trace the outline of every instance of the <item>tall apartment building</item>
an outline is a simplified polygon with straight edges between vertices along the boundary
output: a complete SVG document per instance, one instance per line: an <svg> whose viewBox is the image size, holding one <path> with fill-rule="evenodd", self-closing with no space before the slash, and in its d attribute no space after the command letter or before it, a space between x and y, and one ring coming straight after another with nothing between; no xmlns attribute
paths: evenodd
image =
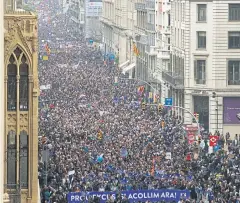
<svg viewBox="0 0 240 203"><path fill-rule="evenodd" d="M68 10L70 18L69 21L70 24L69 25L72 29L74 33L78 34L83 32L84 28L85 14L84 0L71 0L69 3L69 0L65 2L67 3L63 5L65 5L64 8L68 5L69 5Z"/></svg>
<svg viewBox="0 0 240 203"><path fill-rule="evenodd" d="M85 11L86 9L85 16L85 38L88 39L92 39L92 40L100 42L102 39L102 31L103 33L102 25L100 21L100 17L102 16L102 9L103 5L102 4L102 0L86 0L85 3Z"/></svg>
<svg viewBox="0 0 240 203"><path fill-rule="evenodd" d="M148 42L148 37L146 31L145 33L145 29L147 25L147 16L146 1L144 0L137 0L135 1L136 17L135 32L136 40L136 44L139 51L139 55L137 56L136 63L136 78L146 81L148 80L147 57L148 58L147 54L145 53L146 51L146 47L149 43Z"/></svg>
<svg viewBox="0 0 240 203"><path fill-rule="evenodd" d="M218 130L223 133L230 132L233 136L240 131L240 41L240 0L211 0L207 1L203 0L175 0L171 2L171 45L171 61L170 74L165 79L170 86L169 97L173 97L176 104L183 106L192 112L199 113L199 121L203 127L211 132ZM191 123L190 115L185 112L177 112L184 115L185 123Z"/></svg>
<svg viewBox="0 0 240 203"><path fill-rule="evenodd" d="M171 35L170 28L170 15L171 5L170 0L158 0L156 3L156 40L157 58L157 62L155 71L153 71L153 76L161 90L160 94L161 98L161 102L164 103L164 101L167 96L168 87L164 81L163 82L164 73L169 71L170 63L170 33Z"/></svg>
<svg viewBox="0 0 240 203"><path fill-rule="evenodd" d="M103 12L102 14L101 21L103 25L103 37L104 51L105 55L110 53L114 53L113 44L113 27L112 27L114 23L114 0L103 0Z"/></svg>
<svg viewBox="0 0 240 203"><path fill-rule="evenodd" d="M157 89L163 101L166 96L165 92L166 90L164 83L162 79L162 75L163 69L165 69L169 66L170 62L170 8L171 8L169 0L137 0L135 4L135 8L137 12L137 19L135 29L136 40L139 51L139 55L137 57L136 76L140 79L148 82Z"/></svg>
<svg viewBox="0 0 240 203"><path fill-rule="evenodd" d="M70 0L59 0L59 4L63 13L67 13L68 10L70 5Z"/></svg>
<svg viewBox="0 0 240 203"><path fill-rule="evenodd" d="M103 0L103 13L102 17L103 29L103 35L104 51L106 55L114 55L118 62L119 67L124 71L128 71L132 73L131 71L135 66L134 60L134 56L132 52L133 46L133 40L134 38L133 33L135 17L134 6L134 0Z"/></svg>

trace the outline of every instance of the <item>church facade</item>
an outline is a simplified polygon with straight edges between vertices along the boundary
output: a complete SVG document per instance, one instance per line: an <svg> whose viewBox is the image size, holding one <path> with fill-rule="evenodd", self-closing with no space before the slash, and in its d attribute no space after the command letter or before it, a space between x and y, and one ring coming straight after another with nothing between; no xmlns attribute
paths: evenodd
<svg viewBox="0 0 240 203"><path fill-rule="evenodd" d="M5 7L4 20L4 80L5 110L4 114L5 121L4 136L5 140L4 175L4 192L9 194L10 202L23 203L37 203L38 201L38 143L38 97L39 93L38 70L38 37L37 16L31 12L12 9L12 6Z"/></svg>

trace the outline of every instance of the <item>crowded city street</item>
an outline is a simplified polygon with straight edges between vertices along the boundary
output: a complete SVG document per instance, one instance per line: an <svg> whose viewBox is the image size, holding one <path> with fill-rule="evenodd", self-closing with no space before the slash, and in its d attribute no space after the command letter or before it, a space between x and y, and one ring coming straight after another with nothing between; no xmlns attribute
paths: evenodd
<svg viewBox="0 0 240 203"><path fill-rule="evenodd" d="M39 27L39 76L40 86L39 109L39 174L42 202L52 202L60 203L69 202L72 194L81 192L84 196L91 192L114 192L119 195L114 196L109 195L108 202L127 202L140 201L122 194L129 194L125 191L147 191L162 190L173 191L178 194L178 199L171 199L171 193L166 192L161 195L162 199L156 199L156 202L206 202L232 203L239 202L240 180L239 145L240 137L236 135L235 140L229 140L229 135L222 135L218 132L206 133L202 132L193 142L189 142L182 120L176 113L174 107L167 107L160 103L160 95L151 88L135 79L127 79L115 62L111 60L100 51L100 47L93 45L84 39L83 35L75 35L68 25L68 14L60 11L57 2L50 0L35 5L38 13ZM213 151L209 154L210 136L215 136ZM79 199L74 202L85 202L85 198ZM98 202L98 198L90 201ZM143 197L140 202L146 202Z"/></svg>

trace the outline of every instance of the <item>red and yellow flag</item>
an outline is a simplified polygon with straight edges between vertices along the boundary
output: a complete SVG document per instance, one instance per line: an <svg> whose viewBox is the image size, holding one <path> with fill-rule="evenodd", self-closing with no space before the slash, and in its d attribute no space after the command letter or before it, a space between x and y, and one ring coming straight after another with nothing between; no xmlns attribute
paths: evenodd
<svg viewBox="0 0 240 203"><path fill-rule="evenodd" d="M152 177L153 176L155 175L155 156L152 161L152 165L150 173Z"/></svg>
<svg viewBox="0 0 240 203"><path fill-rule="evenodd" d="M136 56L139 56L140 54L140 53L135 43L133 45L133 51Z"/></svg>
<svg viewBox="0 0 240 203"><path fill-rule="evenodd" d="M144 86L140 86L139 88L138 86L138 91L139 93L143 93L144 91Z"/></svg>
<svg viewBox="0 0 240 203"><path fill-rule="evenodd" d="M47 53L47 55L50 55L51 51L47 43L45 46L45 49Z"/></svg>

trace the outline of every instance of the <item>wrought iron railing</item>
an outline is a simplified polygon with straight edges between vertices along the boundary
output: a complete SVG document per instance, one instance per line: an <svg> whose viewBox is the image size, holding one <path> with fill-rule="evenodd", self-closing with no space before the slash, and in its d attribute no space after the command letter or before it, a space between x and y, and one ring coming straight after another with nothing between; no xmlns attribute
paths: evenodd
<svg viewBox="0 0 240 203"><path fill-rule="evenodd" d="M162 74L162 76L163 80L164 80L172 85L177 87L179 88L183 88L184 86L184 77L181 75L177 75L172 72L163 71Z"/></svg>
<svg viewBox="0 0 240 203"><path fill-rule="evenodd" d="M144 3L135 3L135 10L144 11L146 11L146 4Z"/></svg>

